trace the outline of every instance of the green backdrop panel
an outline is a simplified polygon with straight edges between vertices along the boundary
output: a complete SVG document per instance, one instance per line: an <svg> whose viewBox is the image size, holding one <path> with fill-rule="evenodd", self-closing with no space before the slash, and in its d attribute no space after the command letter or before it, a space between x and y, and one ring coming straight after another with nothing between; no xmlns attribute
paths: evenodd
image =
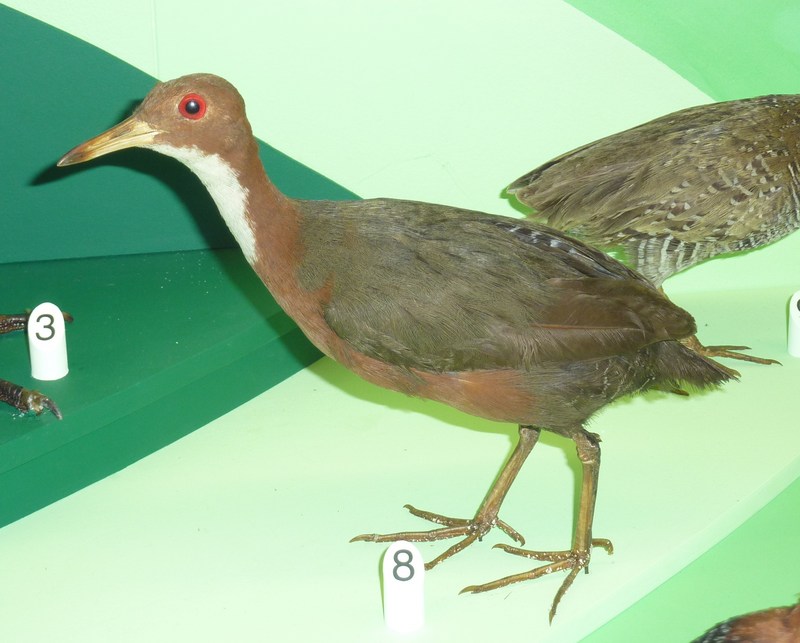
<svg viewBox="0 0 800 643"><path fill-rule="evenodd" d="M566 0L572 5L613 30L663 62L716 100L726 100L770 93L797 93L800 74L800 6L793 0L780 0L760 4L731 2L724 0L693 0L689 3L672 0L652 0L645 2L634 0Z"/></svg>

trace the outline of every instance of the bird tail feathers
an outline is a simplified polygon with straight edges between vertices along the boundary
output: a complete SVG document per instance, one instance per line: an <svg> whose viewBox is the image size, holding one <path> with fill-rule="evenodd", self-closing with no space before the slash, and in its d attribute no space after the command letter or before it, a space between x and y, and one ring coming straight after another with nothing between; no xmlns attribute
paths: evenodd
<svg viewBox="0 0 800 643"><path fill-rule="evenodd" d="M731 380L738 380L738 373L676 341L654 343L653 347L656 351L657 371L666 375L666 379L662 381L662 388L668 388L679 389L681 384L688 384L698 389L703 389L715 387Z"/></svg>

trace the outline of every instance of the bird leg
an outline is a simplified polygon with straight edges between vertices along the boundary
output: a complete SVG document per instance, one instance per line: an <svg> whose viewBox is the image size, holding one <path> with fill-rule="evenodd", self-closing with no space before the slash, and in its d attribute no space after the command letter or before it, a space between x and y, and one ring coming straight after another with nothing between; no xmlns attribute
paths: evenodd
<svg viewBox="0 0 800 643"><path fill-rule="evenodd" d="M563 551L532 551L501 544L494 546L509 553L549 563L529 571L505 577L485 584L466 587L461 592L478 593L500 588L518 582L535 579L557 571L570 570L554 597L549 616L551 622L555 615L558 604L581 570L585 569L587 573L593 547L603 547L609 554L613 553L613 545L609 540L592 538L592 527L596 496L600 462L600 450L598 437L584 431L574 437L582 469L582 482L579 512L571 549Z"/></svg>
<svg viewBox="0 0 800 643"><path fill-rule="evenodd" d="M363 534L355 537L350 541L389 542L404 540L415 542L428 542L457 537L464 537L437 557L425 564L425 569L429 570L483 537L492 527L497 526L514 540L524 545L524 538L507 524L498 518L499 509L524 462L539 439L540 429L526 425L519 425L519 440L512 454L475 515L472 519L459 519L420 510L409 505L405 506L412 514L443 526L442 528L427 531L403 532L388 534Z"/></svg>
<svg viewBox="0 0 800 643"><path fill-rule="evenodd" d="M709 346L703 345L698 339L695 334L690 337L680 340L682 344L693 350L699 354L704 356L713 358L718 357L727 358L767 365L772 364L780 364L780 362L774 359L758 357L744 354L738 351L745 350L750 350L748 346L725 345Z"/></svg>

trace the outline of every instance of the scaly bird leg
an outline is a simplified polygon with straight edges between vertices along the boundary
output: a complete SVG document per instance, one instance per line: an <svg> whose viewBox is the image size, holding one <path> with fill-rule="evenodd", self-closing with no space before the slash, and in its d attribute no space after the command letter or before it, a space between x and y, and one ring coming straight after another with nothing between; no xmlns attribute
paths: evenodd
<svg viewBox="0 0 800 643"><path fill-rule="evenodd" d="M28 314L24 313L22 314L0 314L0 334L2 334L25 329L27 324Z"/></svg>
<svg viewBox="0 0 800 643"><path fill-rule="evenodd" d="M603 547L609 554L613 553L613 547L609 539L592 539L592 527L596 496L600 462L600 448L597 436L584 431L574 437L582 467L582 483L579 513L571 550L550 552L526 550L506 545L494 545L506 552L550 563L525 572L505 577L485 584L466 587L461 591L476 593L501 588L514 583L534 579L557 571L570 570L555 596L549 616L551 622L555 615L558 604L581 570L585 569L587 573L593 547Z"/></svg>
<svg viewBox="0 0 800 643"><path fill-rule="evenodd" d="M429 570L483 537L492 527L497 526L513 539L521 544L525 542L520 534L498 518L499 509L507 493L526 459L538 440L540 433L540 429L522 424L519 428L519 440L512 454L475 515L473 519L459 519L416 509L406 504L406 508L414 515L445 526L435 530L412 532L401 532L389 534L363 534L355 537L350 541L389 542L404 540L415 542L428 542L457 537L464 537L437 557L425 564L425 569Z"/></svg>
<svg viewBox="0 0 800 643"><path fill-rule="evenodd" d="M63 418L61 411L58 407L51 399L35 390L26 389L20 386L6 380L0 378L0 402L4 402L14 407L24 413L32 412L39 416L46 409L51 411L59 420Z"/></svg>

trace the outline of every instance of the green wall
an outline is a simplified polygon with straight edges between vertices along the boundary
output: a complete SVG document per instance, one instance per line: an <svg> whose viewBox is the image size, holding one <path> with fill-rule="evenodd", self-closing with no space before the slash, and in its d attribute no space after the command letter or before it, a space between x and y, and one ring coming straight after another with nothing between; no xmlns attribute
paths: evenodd
<svg viewBox="0 0 800 643"><path fill-rule="evenodd" d="M571 4L612 29L658 59L716 100L727 100L771 93L797 93L800 74L800 5L793 0L779 0L767 3L727 2L723 0L699 0L688 2L677 2L673 0L650 0L646 2L627 0L569 0Z"/></svg>

